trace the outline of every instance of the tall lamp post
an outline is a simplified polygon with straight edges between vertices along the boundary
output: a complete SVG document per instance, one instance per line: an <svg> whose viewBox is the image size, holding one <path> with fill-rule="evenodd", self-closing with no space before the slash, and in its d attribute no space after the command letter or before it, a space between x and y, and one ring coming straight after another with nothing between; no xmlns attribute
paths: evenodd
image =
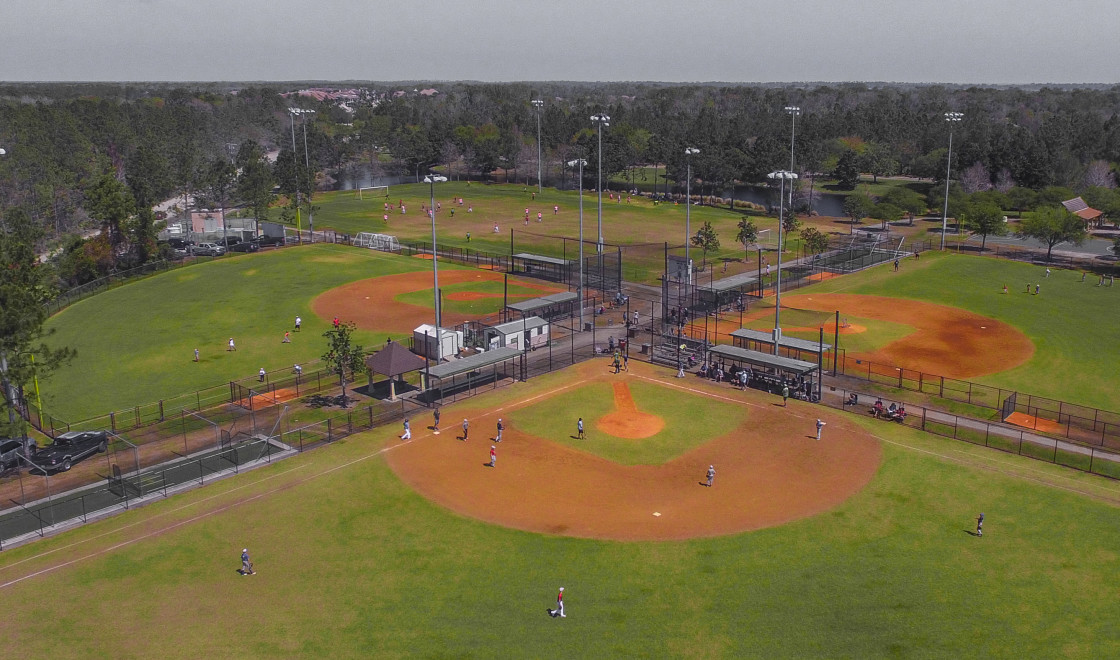
<svg viewBox="0 0 1120 660"><path fill-rule="evenodd" d="M584 215L583 206L582 181L582 174L583 166L587 163L583 158L567 162L569 167L578 165L579 171L579 286L578 295L579 317L579 327L581 332L583 330L584 316L584 248L583 219Z"/></svg>
<svg viewBox="0 0 1120 660"><path fill-rule="evenodd" d="M785 181L789 180L792 188L792 181L798 177L795 173L788 171L777 171L767 174L768 178L780 180L779 232L775 308L775 323L773 332L774 354L778 355L781 336L780 317L781 277L782 269L781 261L783 248L784 222Z"/></svg>
<svg viewBox="0 0 1120 660"><path fill-rule="evenodd" d="M686 266L688 269L688 283L691 284L692 272L689 249L691 236L690 227L690 220L691 198L690 194L691 174L691 156L700 153L699 149L691 147L686 147L685 152L687 165L686 168L686 235L685 248Z"/></svg>
<svg viewBox="0 0 1120 660"><path fill-rule="evenodd" d="M784 109L785 112L791 115L791 135L790 162L789 172L796 172L794 161L795 129L796 125L796 117L800 114L801 110L799 106L786 106ZM790 191L789 204L792 214L793 210L792 198L793 190L793 186L791 182Z"/></svg>
<svg viewBox="0 0 1120 660"><path fill-rule="evenodd" d="M436 346L436 362L438 365L442 358L441 304L441 300L438 277L438 261L436 231L434 190L435 175L430 174L426 179L430 186L430 197L429 214L431 218L432 242L433 280L434 291Z"/></svg>
<svg viewBox="0 0 1120 660"><path fill-rule="evenodd" d="M944 117L945 121L949 123L950 129L949 149L947 160L947 168L945 188L940 248L943 252L945 248L945 238L947 230L947 215L950 175L951 169L952 142L953 130L955 124L963 119L963 113L957 112L945 112Z"/></svg>
<svg viewBox="0 0 1120 660"><path fill-rule="evenodd" d="M538 194L542 193L542 166L541 161L542 157L541 136L540 110L544 104L543 100L536 99L532 101L532 103L536 109L537 130L538 136L537 142L538 148Z"/></svg>
<svg viewBox="0 0 1120 660"><path fill-rule="evenodd" d="M313 208L311 204L312 189L309 189L308 204L309 202L309 220L310 242L314 242ZM307 143L306 118L303 122L303 136L305 152L305 169L310 176L309 157ZM315 114L314 110L306 109L301 112L304 114Z"/></svg>
<svg viewBox="0 0 1120 660"><path fill-rule="evenodd" d="M288 109L291 119L291 129L293 156L293 166L297 162L295 161L297 150L295 132L294 127L295 117L303 111L299 108L289 107ZM301 198L299 177L297 175L296 180L297 224L297 238L302 241L301 209Z"/></svg>
<svg viewBox="0 0 1120 660"><path fill-rule="evenodd" d="M598 181L597 185L598 193L598 227L597 252L601 255L603 251L602 208L602 130L604 126L609 127L609 123L610 117L603 113L592 115L590 119L598 125Z"/></svg>

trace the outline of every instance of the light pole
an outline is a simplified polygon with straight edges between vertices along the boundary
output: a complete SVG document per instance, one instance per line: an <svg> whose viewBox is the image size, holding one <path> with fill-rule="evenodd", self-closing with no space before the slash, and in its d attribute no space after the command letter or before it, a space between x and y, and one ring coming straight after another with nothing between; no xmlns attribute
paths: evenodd
<svg viewBox="0 0 1120 660"><path fill-rule="evenodd" d="M313 185L309 189L308 201L309 205L309 222L310 242L314 242L313 208L311 204ZM307 143L306 118L303 122L303 133L305 153L305 170L310 177L309 158ZM315 114L314 110L306 109L301 111L304 114Z"/></svg>
<svg viewBox="0 0 1120 660"><path fill-rule="evenodd" d="M298 167L296 159L296 142L294 126L295 117L303 111L299 108L289 107L288 109L291 119L291 131L293 150L293 167ZM299 176L297 174L295 184L296 191L297 223L297 237L302 242L301 210L300 209L301 205Z"/></svg>
<svg viewBox="0 0 1120 660"><path fill-rule="evenodd" d="M433 282L434 288L436 347L436 361L438 365L442 357L441 304L438 277L438 263L436 230L435 211L434 188L435 176L430 173L427 179L430 185L430 200L429 213L431 218L432 242Z"/></svg>
<svg viewBox="0 0 1120 660"><path fill-rule="evenodd" d="M952 143L953 129L955 123L960 122L963 118L963 113L957 112L945 112L944 117L945 121L949 123L950 129L949 149L947 159L947 169L945 187L945 193L943 210L942 227L940 247L942 251L945 249L945 238L947 230L947 214L950 176L951 168Z"/></svg>
<svg viewBox="0 0 1120 660"><path fill-rule="evenodd" d="M789 171L776 171L767 175L771 180L780 179L779 233L775 310L775 323L773 332L774 354L778 356L779 343L781 338L780 315L781 277L782 267L781 263L783 247L784 209L785 193L784 189L786 180L790 180L792 187L792 180L796 179L797 175Z"/></svg>
<svg viewBox="0 0 1120 660"><path fill-rule="evenodd" d="M582 181L582 173L583 167L587 162L583 159L579 159L568 162L568 167L578 165L579 171L579 286L578 295L579 317L579 326L581 332L584 326L584 251L583 220L584 215L583 208Z"/></svg>
<svg viewBox="0 0 1120 660"><path fill-rule="evenodd" d="M688 283L691 284L692 272L689 247L691 237L690 228L690 218L691 198L690 194L691 174L691 156L700 153L698 148L686 147L685 152L687 165L686 174L686 237L685 246L686 266L688 269Z"/></svg>
<svg viewBox="0 0 1120 660"><path fill-rule="evenodd" d="M609 123L610 117L601 112L597 114L592 115L590 119L598 125L598 181L597 185L598 193L598 227L597 252L601 255L603 250L602 209L602 130L604 126L609 127Z"/></svg>
<svg viewBox="0 0 1120 660"><path fill-rule="evenodd" d="M791 115L791 135L790 162L789 172L796 172L794 161L795 129L796 125L796 118L800 113L801 109L797 106L785 106L784 111ZM793 210L792 200L793 187L791 182L789 204L792 214Z"/></svg>
<svg viewBox="0 0 1120 660"><path fill-rule="evenodd" d="M542 193L542 171L541 160L542 156L541 139L540 108L544 105L543 100L535 99L532 103L536 109L536 113L538 140L537 139L538 149L538 194Z"/></svg>

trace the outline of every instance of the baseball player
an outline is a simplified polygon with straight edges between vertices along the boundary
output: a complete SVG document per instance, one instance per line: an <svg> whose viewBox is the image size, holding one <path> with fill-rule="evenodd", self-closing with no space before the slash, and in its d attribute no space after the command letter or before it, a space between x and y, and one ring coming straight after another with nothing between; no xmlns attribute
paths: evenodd
<svg viewBox="0 0 1120 660"><path fill-rule="evenodd" d="M266 378L266 371L264 367L260 367L258 374L259 378L259 382L264 382Z"/></svg>
<svg viewBox="0 0 1120 660"><path fill-rule="evenodd" d="M577 435L578 439L585 439L584 424L581 416L577 421Z"/></svg>
<svg viewBox="0 0 1120 660"><path fill-rule="evenodd" d="M488 465L492 468L496 466L496 446L492 445L490 449L490 461Z"/></svg>
<svg viewBox="0 0 1120 660"><path fill-rule="evenodd" d="M301 331L301 327L302 321L301 317L297 315L295 318L295 322L294 327L296 332L300 332Z"/></svg>
<svg viewBox="0 0 1120 660"><path fill-rule="evenodd" d="M462 439L465 441L469 438L469 423L467 418L464 418L462 423L463 435Z"/></svg>
<svg viewBox="0 0 1120 660"><path fill-rule="evenodd" d="M242 552L241 557L242 567L240 571L241 575L253 575L255 573L248 551L246 547Z"/></svg>
<svg viewBox="0 0 1120 660"><path fill-rule="evenodd" d="M502 435L504 428L504 426L501 418L498 418L496 427L497 429L497 433L495 441L500 443L502 440Z"/></svg>
<svg viewBox="0 0 1120 660"><path fill-rule="evenodd" d="M199 362L199 351L196 347L194 350L194 360L195 362Z"/></svg>
<svg viewBox="0 0 1120 660"><path fill-rule="evenodd" d="M790 392L788 385L783 385L782 391L783 405L784 408L787 404L787 400L789 396Z"/></svg>
<svg viewBox="0 0 1120 660"><path fill-rule="evenodd" d="M827 424L818 418L816 421L816 440L821 440L821 434L823 427Z"/></svg>
<svg viewBox="0 0 1120 660"><path fill-rule="evenodd" d="M715 473L714 465L710 465L707 471L706 476L707 479L706 484L708 487L712 487L713 485Z"/></svg>
<svg viewBox="0 0 1120 660"><path fill-rule="evenodd" d="M557 606L555 610L550 609L549 614L553 617L565 617L563 598L564 588L560 586L557 598Z"/></svg>
<svg viewBox="0 0 1120 660"><path fill-rule="evenodd" d="M981 511L977 519L977 529L976 534L978 537L982 537L982 528L984 520L984 515Z"/></svg>
<svg viewBox="0 0 1120 660"><path fill-rule="evenodd" d="M410 420L407 417L403 422L403 427L404 431L401 437L402 440L410 440L411 438Z"/></svg>
<svg viewBox="0 0 1120 660"><path fill-rule="evenodd" d="M228 342L228 346L227 351L236 351L236 348L235 343L233 338L231 337Z"/></svg>
<svg viewBox="0 0 1120 660"><path fill-rule="evenodd" d="M433 427L434 431L434 434L438 435L440 433L439 429L440 417L440 409L436 407L433 414L434 416L434 423Z"/></svg>

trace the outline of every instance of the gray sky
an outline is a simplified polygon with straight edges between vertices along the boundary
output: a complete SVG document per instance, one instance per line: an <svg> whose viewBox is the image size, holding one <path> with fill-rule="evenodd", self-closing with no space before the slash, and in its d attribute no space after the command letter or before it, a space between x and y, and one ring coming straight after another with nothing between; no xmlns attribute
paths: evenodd
<svg viewBox="0 0 1120 660"><path fill-rule="evenodd" d="M0 80L343 80L433 80L724 81L728 82L873 81L970 83L1120 83L1120 6L1113 0L943 0L935 2L912 0L619 0L469 0L463 1L351 0L0 0Z"/></svg>

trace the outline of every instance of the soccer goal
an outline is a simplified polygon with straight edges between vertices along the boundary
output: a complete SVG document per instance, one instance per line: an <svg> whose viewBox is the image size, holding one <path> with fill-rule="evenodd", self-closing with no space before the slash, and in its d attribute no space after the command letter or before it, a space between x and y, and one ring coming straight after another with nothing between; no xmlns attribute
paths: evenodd
<svg viewBox="0 0 1120 660"><path fill-rule="evenodd" d="M360 200L364 199L364 195L368 194L372 197L389 197L389 186L384 185L382 186L377 186L359 187L357 190L358 196Z"/></svg>
<svg viewBox="0 0 1120 660"><path fill-rule="evenodd" d="M354 241L354 245L371 249L396 252L400 250L399 242L395 236L366 232L361 232L356 235Z"/></svg>

